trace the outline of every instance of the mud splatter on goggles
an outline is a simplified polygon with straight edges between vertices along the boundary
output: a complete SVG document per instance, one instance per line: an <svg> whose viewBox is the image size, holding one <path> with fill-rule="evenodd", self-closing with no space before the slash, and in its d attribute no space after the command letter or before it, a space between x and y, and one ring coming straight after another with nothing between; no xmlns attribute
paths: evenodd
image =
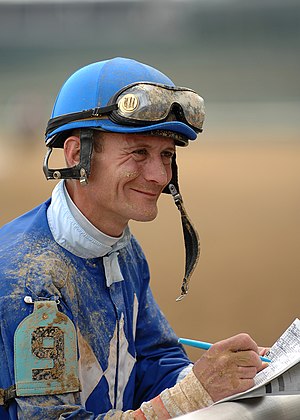
<svg viewBox="0 0 300 420"><path fill-rule="evenodd" d="M123 125L134 125L142 126L167 121L181 121L187 124L197 132L201 132L203 125L205 115L203 98L194 91L188 88L182 87L176 87L148 82L138 82L126 86L117 92L110 100L107 106L95 108L78 112L66 114L50 119L46 129L46 136L63 124L66 124L74 121L92 119L100 119L107 115L112 122Z"/></svg>
<svg viewBox="0 0 300 420"><path fill-rule="evenodd" d="M185 122L197 131L202 131L204 116L204 101L196 92L190 89L182 87L174 87L160 84L156 84L144 82L145 83L135 83L126 87L121 90L110 100L109 104L117 104L117 110L113 111L110 116L113 121L117 123L144 125L142 124L156 123L173 119L169 118L171 113L175 114L173 118L178 116L178 120Z"/></svg>

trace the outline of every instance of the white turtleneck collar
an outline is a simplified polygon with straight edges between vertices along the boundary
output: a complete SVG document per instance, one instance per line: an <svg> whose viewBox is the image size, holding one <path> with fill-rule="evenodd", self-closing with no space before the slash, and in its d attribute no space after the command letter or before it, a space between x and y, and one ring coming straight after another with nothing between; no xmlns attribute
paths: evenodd
<svg viewBox="0 0 300 420"><path fill-rule="evenodd" d="M121 237L117 238L109 236L100 231L93 225L89 221L80 211L72 201L67 191L63 181L60 181L53 190L51 203L47 211L47 217L50 229L56 242L61 246L78 257L85 258L92 258L103 257L105 271L108 287L114 282L123 280L118 261L118 250L126 246L130 240L131 234L127 226Z"/></svg>

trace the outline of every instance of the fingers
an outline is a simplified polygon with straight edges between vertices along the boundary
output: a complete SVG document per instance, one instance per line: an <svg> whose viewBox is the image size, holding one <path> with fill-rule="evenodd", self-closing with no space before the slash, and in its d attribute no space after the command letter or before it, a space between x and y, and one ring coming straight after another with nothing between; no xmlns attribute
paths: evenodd
<svg viewBox="0 0 300 420"><path fill-rule="evenodd" d="M262 363L261 367L256 371L259 372L269 366L269 363L267 362L262 362Z"/></svg>
<svg viewBox="0 0 300 420"><path fill-rule="evenodd" d="M253 380L257 372L257 369L254 367L239 367L238 370L238 374L241 380L242 379L249 379Z"/></svg>
<svg viewBox="0 0 300 420"><path fill-rule="evenodd" d="M217 345L224 349L228 349L233 352L241 351L246 350L252 350L257 353L258 353L258 347L254 340L247 334L243 333L236 335L227 339L221 341L215 344L215 346Z"/></svg>
<svg viewBox="0 0 300 420"><path fill-rule="evenodd" d="M261 368L262 364L262 362L259 356L256 352L251 350L252 351L241 351L235 352L232 356L233 359L235 359L236 364L241 367L253 367L257 370Z"/></svg>
<svg viewBox="0 0 300 420"><path fill-rule="evenodd" d="M263 364L258 354L258 348L256 344L248 334L241 334L219 342L213 345L195 364L193 369L196 376L215 402L225 397L238 393L243 392L250 388L254 385L254 378L258 371L263 368Z"/></svg>
<svg viewBox="0 0 300 420"><path fill-rule="evenodd" d="M234 360L238 366L253 366L258 370L262 368L262 363L259 357L258 352L259 350L257 345L253 339L247 334L242 333L229 338L221 341L217 343L213 346L216 352L220 352L229 351L231 354L232 360Z"/></svg>
<svg viewBox="0 0 300 420"><path fill-rule="evenodd" d="M247 334L239 334L229 338L216 343L212 346L211 350L217 355L222 355L223 357L227 354L230 359L232 363L234 363L238 366L251 366L257 369L261 369L262 365L261 359L259 358L258 351L258 346L251 337Z"/></svg>
<svg viewBox="0 0 300 420"><path fill-rule="evenodd" d="M260 356L264 356L269 352L270 348L264 347L258 347L258 351Z"/></svg>
<svg viewBox="0 0 300 420"><path fill-rule="evenodd" d="M258 351L260 356L266 356L267 354L267 357L270 350L270 348L264 347L258 347ZM258 370L258 372L264 369L269 366L269 363L267 362L263 362L261 366Z"/></svg>

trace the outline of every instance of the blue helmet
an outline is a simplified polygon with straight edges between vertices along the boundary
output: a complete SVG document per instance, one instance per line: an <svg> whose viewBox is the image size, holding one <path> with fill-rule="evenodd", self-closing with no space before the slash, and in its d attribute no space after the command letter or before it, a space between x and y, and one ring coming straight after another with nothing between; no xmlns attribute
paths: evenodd
<svg viewBox="0 0 300 420"><path fill-rule="evenodd" d="M131 125L113 122L108 116L100 119L91 115L86 119L81 117L79 113L88 110L102 109L108 105L111 99L115 94L126 86L140 82L148 82L175 88L174 83L164 74L150 66L128 58L115 58L111 59L90 64L78 70L68 78L62 87L56 99L48 126L46 132L46 144L56 147L62 147L66 131L78 128L89 128L118 133L135 133L148 132L154 130L164 130L181 135L188 140L195 140L197 137L197 132L188 124L182 121L175 120L171 121L148 122L142 125ZM76 113L77 119L70 121L61 117ZM57 124L50 123L56 122Z"/></svg>

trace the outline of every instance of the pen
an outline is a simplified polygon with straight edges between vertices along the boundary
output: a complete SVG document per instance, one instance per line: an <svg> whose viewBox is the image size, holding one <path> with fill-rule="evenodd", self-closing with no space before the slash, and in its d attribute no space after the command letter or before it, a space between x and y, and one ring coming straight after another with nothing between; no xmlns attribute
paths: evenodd
<svg viewBox="0 0 300 420"><path fill-rule="evenodd" d="M179 338L178 341L179 343L194 347L199 348L204 350L208 350L212 345L211 343L189 339L183 338ZM260 359L265 362L271 362L271 360L263 356L260 356Z"/></svg>

